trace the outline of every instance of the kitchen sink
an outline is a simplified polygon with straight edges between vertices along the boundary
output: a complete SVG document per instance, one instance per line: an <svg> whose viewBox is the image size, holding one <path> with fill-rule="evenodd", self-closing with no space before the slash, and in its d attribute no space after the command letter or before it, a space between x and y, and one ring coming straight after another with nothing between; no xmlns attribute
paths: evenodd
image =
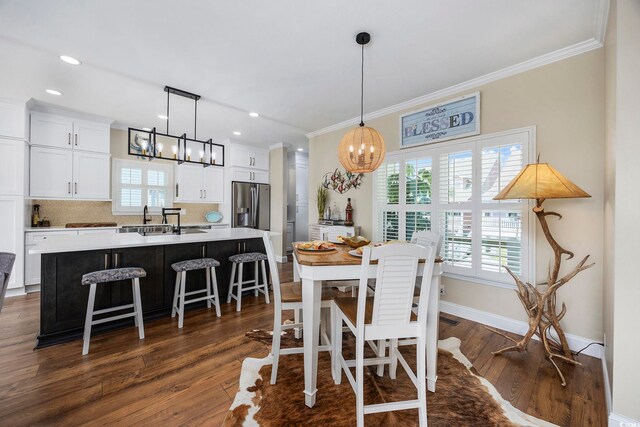
<svg viewBox="0 0 640 427"><path fill-rule="evenodd" d="M173 231L173 225L135 225L131 226L124 226L117 231L120 233L137 233L143 236L154 236L174 234ZM206 226L186 226L181 228L181 234L197 234L207 232L202 228L211 228Z"/></svg>

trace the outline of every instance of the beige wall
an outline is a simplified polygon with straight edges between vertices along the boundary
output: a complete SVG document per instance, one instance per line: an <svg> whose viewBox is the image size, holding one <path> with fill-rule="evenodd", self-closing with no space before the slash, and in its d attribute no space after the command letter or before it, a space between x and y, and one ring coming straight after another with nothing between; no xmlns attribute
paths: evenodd
<svg viewBox="0 0 640 427"><path fill-rule="evenodd" d="M615 338L613 352L613 412L640 421L640 372L637 367L640 351L640 336L638 332L638 304L640 300L640 283L637 266L637 243L640 239L640 228L637 219L640 208L640 199L637 194L637 184L640 180L640 169L637 164L640 157L640 54L640 1L620 0L613 4L612 14L614 38L607 43L613 57L608 65L611 72L607 82L614 92L608 105L612 128L608 135L607 145L614 157L608 166L615 176L615 182L607 190L613 191L611 211L613 215L613 241L607 239L607 250L612 249L615 256L608 265L614 269L607 278L613 280L613 306L607 305L607 321L609 329L611 321L608 315L613 314L613 334Z"/></svg>
<svg viewBox="0 0 640 427"><path fill-rule="evenodd" d="M615 254L614 241L615 219L615 151L616 119L616 82L617 48L617 21L616 17L617 9L615 0L611 4L607 28L605 47L605 182L604 205L604 270L603 293L603 322L605 349L605 357L610 383L613 379L614 371L613 361L614 341L613 325L614 321L614 266Z"/></svg>
<svg viewBox="0 0 640 427"><path fill-rule="evenodd" d="M49 200L34 200L33 202L41 205L41 215L50 220L52 226L63 226L67 223L78 222L114 222L118 224L142 224L142 212L138 215L112 215L112 203L97 201ZM218 210L218 204L197 204L177 203L173 206L186 209L186 215L181 217L181 222L185 224L206 222L205 215L208 211ZM128 131L116 129L111 129L111 149L112 158L120 158L129 160L136 159L128 154L127 145ZM153 215L152 223L160 223L161 219L160 215ZM176 162L159 160L153 161L172 165ZM221 222L228 223L224 218Z"/></svg>
<svg viewBox="0 0 640 427"><path fill-rule="evenodd" d="M461 95L477 90L481 91L481 130L485 134L533 125L537 126L537 148L542 160L548 162L592 195L592 198L566 201L546 201L545 208L563 213L564 219L560 222L553 220L551 226L558 241L566 247L575 250L577 258L589 254L596 263L594 267L582 273L559 292L559 299L568 305L568 313L563 321L567 332L596 340L602 340L603 220L604 164L604 49L599 49L469 90ZM444 300L520 320L527 320L514 291L489 286L445 279L446 293ZM336 148L346 128L310 139L309 192L313 194L323 175L339 166ZM363 227L365 236L372 236L372 176L366 176L361 190L352 190L341 196L331 191L331 203L336 199L343 210L348 196L353 199L355 223ZM368 121L367 125L374 127L383 135L389 151L399 150L399 117L404 111ZM546 277L547 264L553 255L541 232L537 234L537 277ZM316 204L313 197L310 201L310 222L316 222ZM570 269L575 262L565 262L564 271Z"/></svg>
<svg viewBox="0 0 640 427"><path fill-rule="evenodd" d="M270 201L270 227L271 231L278 232L282 235L273 238L274 251L277 256L282 256L287 255L284 246L285 242L284 235L286 231L287 211L287 176L287 151L285 147L271 149L269 155L269 178L271 198Z"/></svg>

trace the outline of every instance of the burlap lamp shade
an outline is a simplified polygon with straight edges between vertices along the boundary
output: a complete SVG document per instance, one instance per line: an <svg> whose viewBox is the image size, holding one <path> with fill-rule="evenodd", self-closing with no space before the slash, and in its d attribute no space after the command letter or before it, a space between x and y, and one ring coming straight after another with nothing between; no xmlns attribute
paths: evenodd
<svg viewBox="0 0 640 427"><path fill-rule="evenodd" d="M386 148L382 137L376 129L366 126L359 126L345 133L339 144L338 153L340 162L346 170L355 173L367 173L372 172L378 168L385 158Z"/></svg>

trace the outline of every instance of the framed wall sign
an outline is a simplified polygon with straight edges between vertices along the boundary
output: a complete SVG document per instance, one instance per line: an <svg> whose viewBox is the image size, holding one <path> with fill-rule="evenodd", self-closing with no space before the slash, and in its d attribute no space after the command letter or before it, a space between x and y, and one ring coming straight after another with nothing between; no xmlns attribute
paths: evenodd
<svg viewBox="0 0 640 427"><path fill-rule="evenodd" d="M401 149L420 145L431 144L453 139L480 134L480 91L475 93L467 95L409 113L400 117L401 141Z"/></svg>

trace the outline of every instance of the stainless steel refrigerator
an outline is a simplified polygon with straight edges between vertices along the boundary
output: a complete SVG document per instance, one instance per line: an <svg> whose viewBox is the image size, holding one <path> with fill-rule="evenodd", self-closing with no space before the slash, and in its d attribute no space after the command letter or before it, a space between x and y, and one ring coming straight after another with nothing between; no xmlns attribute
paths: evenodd
<svg viewBox="0 0 640 427"><path fill-rule="evenodd" d="M232 226L235 228L252 228L266 230L270 230L270 186L267 184L260 184L234 181L232 184Z"/></svg>

